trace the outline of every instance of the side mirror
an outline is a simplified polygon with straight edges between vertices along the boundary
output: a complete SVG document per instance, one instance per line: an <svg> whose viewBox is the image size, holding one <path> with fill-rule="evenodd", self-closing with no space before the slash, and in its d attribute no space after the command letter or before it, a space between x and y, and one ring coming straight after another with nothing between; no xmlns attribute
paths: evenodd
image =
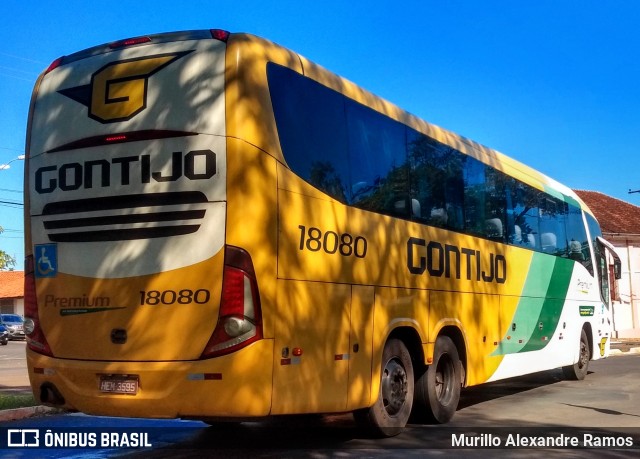
<svg viewBox="0 0 640 459"><path fill-rule="evenodd" d="M614 275L615 279L621 279L621 261L615 250L614 246L607 241L598 235L597 239L598 243L607 250L610 254L614 261Z"/></svg>
<svg viewBox="0 0 640 459"><path fill-rule="evenodd" d="M622 275L621 268L621 262L619 258L616 258L614 262L614 276L616 280L617 280L621 279Z"/></svg>

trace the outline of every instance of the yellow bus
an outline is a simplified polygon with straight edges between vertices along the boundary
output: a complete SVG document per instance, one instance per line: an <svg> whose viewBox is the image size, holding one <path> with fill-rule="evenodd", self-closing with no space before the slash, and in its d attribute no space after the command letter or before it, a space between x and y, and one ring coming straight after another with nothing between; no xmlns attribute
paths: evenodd
<svg viewBox="0 0 640 459"><path fill-rule="evenodd" d="M32 387L38 402L98 415L217 420L240 420L285 414L354 412L357 420L383 436L400 433L411 415L444 423L455 414L461 388L561 366L574 379L585 378L589 360L607 357L611 333L607 247L592 213L570 189L495 151L423 121L290 51L253 35L204 30L146 36L95 47L56 59L36 82L30 108L25 179L27 362Z"/></svg>

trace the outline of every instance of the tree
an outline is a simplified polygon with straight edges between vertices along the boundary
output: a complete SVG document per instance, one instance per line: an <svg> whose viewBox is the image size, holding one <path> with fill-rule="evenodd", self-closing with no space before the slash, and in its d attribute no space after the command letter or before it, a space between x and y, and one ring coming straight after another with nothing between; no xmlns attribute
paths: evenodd
<svg viewBox="0 0 640 459"><path fill-rule="evenodd" d="M16 259L5 252L1 250L0 251L0 270L11 270L15 267L16 263ZM0 225L0 235L4 230Z"/></svg>

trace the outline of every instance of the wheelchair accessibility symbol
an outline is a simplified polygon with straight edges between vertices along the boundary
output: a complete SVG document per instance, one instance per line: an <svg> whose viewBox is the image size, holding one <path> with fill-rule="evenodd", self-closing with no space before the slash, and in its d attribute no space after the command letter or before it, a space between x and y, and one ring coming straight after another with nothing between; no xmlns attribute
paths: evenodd
<svg viewBox="0 0 640 459"><path fill-rule="evenodd" d="M55 277L57 273L57 244L44 244L42 245L36 245L34 257L36 259L35 272L36 277L41 278L46 278Z"/></svg>

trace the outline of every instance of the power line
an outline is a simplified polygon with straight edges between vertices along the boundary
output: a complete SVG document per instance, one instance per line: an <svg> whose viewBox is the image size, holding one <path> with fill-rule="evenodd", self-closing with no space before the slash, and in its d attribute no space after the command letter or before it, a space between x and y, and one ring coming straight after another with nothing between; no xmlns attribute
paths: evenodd
<svg viewBox="0 0 640 459"><path fill-rule="evenodd" d="M31 76L37 76L37 72L22 70L17 68L4 66L0 65L0 69L11 71L11 72L15 72L25 74Z"/></svg>
<svg viewBox="0 0 640 459"><path fill-rule="evenodd" d="M0 52L0 55L29 62L35 63L41 65L46 65L48 64L41 61L40 61L24 57L6 53L4 52Z"/></svg>
<svg viewBox="0 0 640 459"><path fill-rule="evenodd" d="M25 70L18 68L15 66L0 65L0 76L10 77L15 79L29 82L33 82L37 79L37 75L41 72L32 70ZM4 53L0 53L0 54L14 59L19 59L23 61L36 63L40 66L43 65L47 65L34 60Z"/></svg>
<svg viewBox="0 0 640 459"><path fill-rule="evenodd" d="M21 152L22 154L23 150L24 149L19 149L6 147L0 147L0 149L4 150L8 150L12 151Z"/></svg>
<svg viewBox="0 0 640 459"><path fill-rule="evenodd" d="M3 231L0 231L0 238L3 239L24 239L24 231L23 229L19 229L7 228L0 227Z"/></svg>
<svg viewBox="0 0 640 459"><path fill-rule="evenodd" d="M0 205L4 205L9 207L12 206L17 206L21 207L25 205L21 202L15 201L8 201L0 200Z"/></svg>
<svg viewBox="0 0 640 459"><path fill-rule="evenodd" d="M20 76L14 75L1 71L0 70L0 75L7 77L13 78L19 80L32 83L35 81L35 77L33 78L27 78Z"/></svg>

